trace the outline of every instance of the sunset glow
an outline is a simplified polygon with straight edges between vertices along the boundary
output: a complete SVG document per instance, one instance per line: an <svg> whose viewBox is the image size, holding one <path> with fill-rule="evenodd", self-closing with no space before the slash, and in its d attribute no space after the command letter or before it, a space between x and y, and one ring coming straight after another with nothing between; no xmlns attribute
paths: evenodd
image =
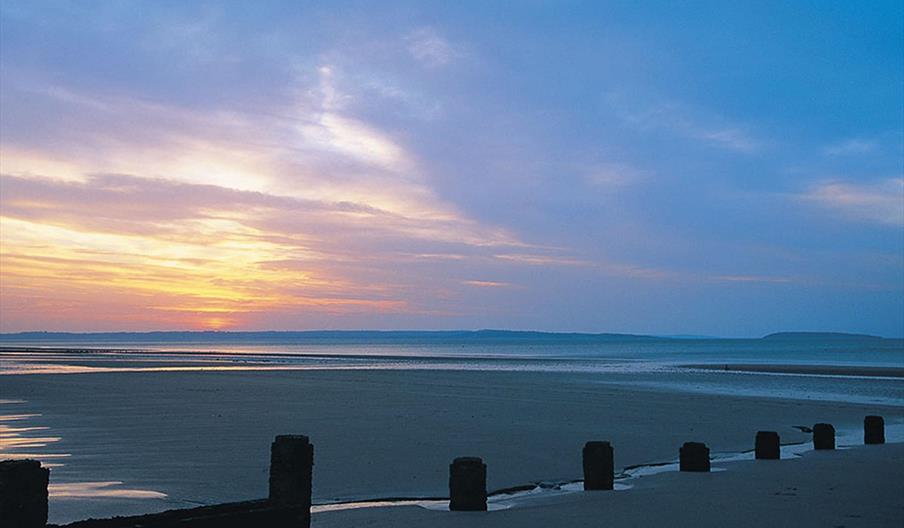
<svg viewBox="0 0 904 528"><path fill-rule="evenodd" d="M654 30L663 13L624 6L586 7L553 16L554 7L532 6L506 29L509 48L491 44L498 28L477 20L509 19L507 15L427 7L373 21L350 8L280 5L262 20L250 5L144 5L141 18L125 8L65 4L33 8L23 2L3 2L0 142L0 331L73 330L388 328L510 328L667 333L673 330L748 335L785 328L821 328L895 334L904 315L902 133L900 30L879 20L869 27L881 46L820 36L835 32L834 15L787 12L783 23L813 26L807 37L791 36L760 27L768 21L732 12L738 34L773 35L783 50L764 62L755 39L731 52L700 52L721 38L705 19L687 33ZM844 72L834 91L812 89L822 77ZM809 58L817 42L832 68ZM746 71L704 82L711 71ZM769 101L750 97L748 91L774 94ZM871 14L837 13L842 20Z"/></svg>

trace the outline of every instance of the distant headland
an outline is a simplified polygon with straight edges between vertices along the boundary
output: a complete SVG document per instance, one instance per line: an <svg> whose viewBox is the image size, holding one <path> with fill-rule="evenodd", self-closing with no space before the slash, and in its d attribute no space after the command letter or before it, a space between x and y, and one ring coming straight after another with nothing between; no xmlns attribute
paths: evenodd
<svg viewBox="0 0 904 528"><path fill-rule="evenodd" d="M852 333L828 332L780 332L767 335L761 339L770 340L832 340L836 341L840 340L844 341L851 340L880 340L885 338L873 335Z"/></svg>

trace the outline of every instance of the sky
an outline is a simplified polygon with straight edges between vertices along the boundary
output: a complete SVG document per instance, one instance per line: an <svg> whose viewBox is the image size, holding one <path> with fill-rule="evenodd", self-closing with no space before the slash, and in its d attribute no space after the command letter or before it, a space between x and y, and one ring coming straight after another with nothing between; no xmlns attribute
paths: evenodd
<svg viewBox="0 0 904 528"><path fill-rule="evenodd" d="M839 2L570 2L342 2L134 1L62 2L3 0L0 14L0 331L403 329L499 329L748 336L791 330L863 332L888 336L904 336L904 2Z"/></svg>

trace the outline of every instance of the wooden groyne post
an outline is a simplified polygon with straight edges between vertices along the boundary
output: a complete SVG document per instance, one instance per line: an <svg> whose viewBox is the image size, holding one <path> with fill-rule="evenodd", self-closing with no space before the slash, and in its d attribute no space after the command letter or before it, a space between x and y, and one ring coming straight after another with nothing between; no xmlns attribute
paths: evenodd
<svg viewBox="0 0 904 528"><path fill-rule="evenodd" d="M885 444L885 426L883 417L881 416L870 415L865 417L864 422L864 444Z"/></svg>
<svg viewBox="0 0 904 528"><path fill-rule="evenodd" d="M311 489L313 458L313 447L306 435L282 435L276 437L271 446L270 489L268 498L209 505L183 509L174 509L156 513L104 519L90 519L69 524L62 528L224 528L237 527L310 528ZM45 525L9 525L0 521L1 528L18 528Z"/></svg>
<svg viewBox="0 0 904 528"><path fill-rule="evenodd" d="M613 449L609 442L603 441L589 441L584 446L582 452L582 460L584 480L584 490L612 490L614 487L614 460Z"/></svg>
<svg viewBox="0 0 904 528"><path fill-rule="evenodd" d="M704 443L698 442L685 442L679 450L679 469L683 472L710 472L710 467L709 449Z"/></svg>
<svg viewBox="0 0 904 528"><path fill-rule="evenodd" d="M755 438L755 459L780 459L780 437L778 433L774 431L758 431Z"/></svg>
<svg viewBox="0 0 904 528"><path fill-rule="evenodd" d="M312 493L313 453L314 449L307 436L301 435L277 435L271 446L269 485L269 499L272 504L283 506L297 506L310 509Z"/></svg>
<svg viewBox="0 0 904 528"><path fill-rule="evenodd" d="M48 510L48 497L49 469L43 468L40 462L36 460L27 459L25 460L7 460L0 462L0 526L7 528L42 528L47 524Z"/></svg>
<svg viewBox="0 0 904 528"><path fill-rule="evenodd" d="M458 457L450 465L450 475L449 479L450 501L449 510L454 511L487 511L486 466L480 457Z"/></svg>
<svg viewBox="0 0 904 528"><path fill-rule="evenodd" d="M813 444L815 450L831 450L835 449L835 429L831 424L823 423L816 423L813 428Z"/></svg>

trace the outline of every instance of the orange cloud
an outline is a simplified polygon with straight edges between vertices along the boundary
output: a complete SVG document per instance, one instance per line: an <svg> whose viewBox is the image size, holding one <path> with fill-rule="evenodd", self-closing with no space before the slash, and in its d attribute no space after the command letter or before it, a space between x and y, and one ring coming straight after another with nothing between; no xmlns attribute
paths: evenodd
<svg viewBox="0 0 904 528"><path fill-rule="evenodd" d="M125 176L89 176L83 182L0 176L0 293L5 329L29 328L29 321L55 319L60 326L111 325L115 328L184 328L215 329L241 327L252 317L265 313L295 313L302 321L305 313L412 313L424 308L411 305L408 287L382 275L385 261L417 261L422 250L450 244L462 248L483 243L475 224L472 235L446 237L447 220L438 220L433 226L363 204L323 202L213 186Z"/></svg>
<svg viewBox="0 0 904 528"><path fill-rule="evenodd" d="M207 112L112 94L99 97L56 87L21 88L52 106L54 119L79 126L42 129L40 145L0 140L0 331L43 329L80 330L267 327L271 319L302 329L310 316L361 314L457 314L463 282L453 267L488 266L500 277L508 266L586 266L590 264L564 255L558 249L532 247L508 231L471 218L437 196L430 184L429 171L397 136L347 113L331 67L319 68L319 91L306 91L281 112L262 113L248 107L228 112ZM509 285L504 281L464 281L470 287L499 287Z"/></svg>

